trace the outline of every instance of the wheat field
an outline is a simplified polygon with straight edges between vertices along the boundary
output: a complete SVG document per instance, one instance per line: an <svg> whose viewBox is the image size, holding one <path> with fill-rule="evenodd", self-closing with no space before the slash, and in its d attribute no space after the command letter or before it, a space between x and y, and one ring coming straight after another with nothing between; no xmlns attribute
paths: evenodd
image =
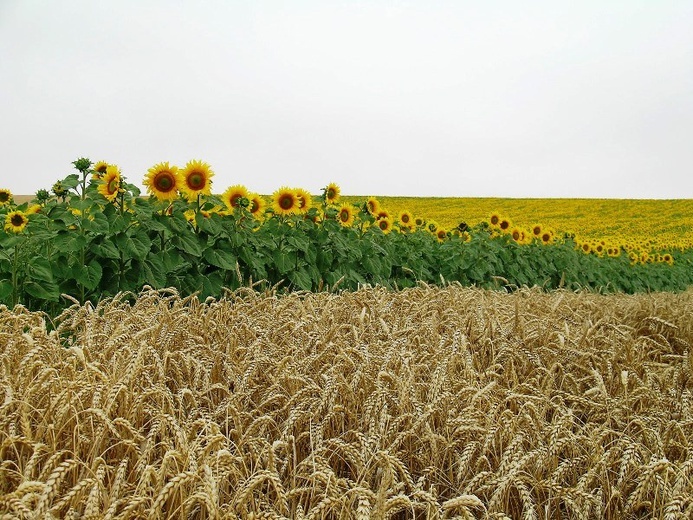
<svg viewBox="0 0 693 520"><path fill-rule="evenodd" d="M421 286L397 292L368 288L349 293L297 293L286 295L242 289L217 300L182 299L173 291L153 291L101 301L97 307L73 305L52 324L45 316L22 309L0 309L0 518L293 518L299 519L510 518L691 518L693 514L693 292L637 295L554 292L527 289L508 294L454 286L439 288Z"/></svg>

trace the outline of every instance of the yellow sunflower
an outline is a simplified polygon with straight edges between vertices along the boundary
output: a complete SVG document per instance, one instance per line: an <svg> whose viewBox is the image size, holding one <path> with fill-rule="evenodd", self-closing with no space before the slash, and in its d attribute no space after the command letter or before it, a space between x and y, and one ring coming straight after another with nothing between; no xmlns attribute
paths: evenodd
<svg viewBox="0 0 693 520"><path fill-rule="evenodd" d="M428 222L426 226L427 230L433 234L437 234L435 233L437 232L439 227L438 223L432 220Z"/></svg>
<svg viewBox="0 0 693 520"><path fill-rule="evenodd" d="M93 168L92 180L100 180L105 173L109 165L106 161L99 161L94 164Z"/></svg>
<svg viewBox="0 0 693 520"><path fill-rule="evenodd" d="M296 188L296 196L298 200L298 213L304 214L308 212L312 206L312 197L310 193L306 190L302 188Z"/></svg>
<svg viewBox="0 0 693 520"><path fill-rule="evenodd" d="M662 257L662 261L669 264L669 265L673 265L674 262L673 257L670 253L665 253Z"/></svg>
<svg viewBox="0 0 693 520"><path fill-rule="evenodd" d="M28 218L24 212L20 211L12 211L7 214L5 218L5 224L4 228L6 232L20 233L23 231L28 223Z"/></svg>
<svg viewBox="0 0 693 520"><path fill-rule="evenodd" d="M443 242L447 237L447 233L444 229L439 227L436 231L435 233L436 237L439 242Z"/></svg>
<svg viewBox="0 0 693 520"><path fill-rule="evenodd" d="M510 220L506 218L502 218L499 223L498 226L499 227L501 231L506 232L511 228L511 224Z"/></svg>
<svg viewBox="0 0 693 520"><path fill-rule="evenodd" d="M522 242L523 237L524 235L521 229L517 227L514 227L511 231L510 233L513 240L518 243Z"/></svg>
<svg viewBox="0 0 693 520"><path fill-rule="evenodd" d="M180 184L178 169L176 166L169 166L169 162L162 162L150 168L143 182L150 194L155 196L159 200L175 200L178 196L178 191Z"/></svg>
<svg viewBox="0 0 693 520"><path fill-rule="evenodd" d="M251 214L257 218L260 218L264 213L266 204L263 197L256 193L251 193L247 196L250 202L248 209Z"/></svg>
<svg viewBox="0 0 693 520"><path fill-rule="evenodd" d="M550 231L546 230L542 232L541 236L541 240L543 244L547 245L553 242L553 233Z"/></svg>
<svg viewBox="0 0 693 520"><path fill-rule="evenodd" d="M33 204L27 209L26 214L26 215L30 215L40 213L43 207L39 204Z"/></svg>
<svg viewBox="0 0 693 520"><path fill-rule="evenodd" d="M420 217L416 217L415 220L415 225L420 228L425 226L426 224L426 222L424 218Z"/></svg>
<svg viewBox="0 0 693 520"><path fill-rule="evenodd" d="M115 165L109 165L105 173L101 178L100 184L98 187L98 192L102 194L108 201L113 202L117 197L121 182L121 177L120 172Z"/></svg>
<svg viewBox="0 0 693 520"><path fill-rule="evenodd" d="M399 222L400 226L405 227L411 228L414 223L414 218L412 213L407 210L404 210L399 213Z"/></svg>
<svg viewBox="0 0 693 520"><path fill-rule="evenodd" d="M379 211L380 209L380 205L378 200L374 197L369 197L366 202L366 208L368 212L372 215L376 215Z"/></svg>
<svg viewBox="0 0 693 520"><path fill-rule="evenodd" d="M375 216L377 220L384 219L391 219L391 217L388 211L384 209L381 208L374 216Z"/></svg>
<svg viewBox="0 0 693 520"><path fill-rule="evenodd" d="M13 197L9 189L0 188L0 206L3 206L11 204L13 200Z"/></svg>
<svg viewBox="0 0 693 520"><path fill-rule="evenodd" d="M382 218L378 220L377 220L376 224L381 231L385 234L387 234L391 232L393 226L393 222L391 218Z"/></svg>
<svg viewBox="0 0 693 520"><path fill-rule="evenodd" d="M501 218L500 214L497 212L493 212L490 217L489 219L489 223L492 227L497 228L500 226Z"/></svg>
<svg viewBox="0 0 693 520"><path fill-rule="evenodd" d="M299 205L299 201L295 190L287 187L282 187L275 191L272 196L272 206L276 214L281 215L290 215L297 212Z"/></svg>
<svg viewBox="0 0 693 520"><path fill-rule="evenodd" d="M342 204L337 215L337 218L340 224L345 227L349 227L353 225L355 217L353 206L350 204L344 203L346 204Z"/></svg>
<svg viewBox="0 0 693 520"><path fill-rule="evenodd" d="M249 195L247 190L245 186L241 185L235 185L228 188L222 195L222 199L229 210L232 211L236 208L239 207L240 199L244 198L249 199Z"/></svg>
<svg viewBox="0 0 693 520"><path fill-rule="evenodd" d="M326 203L331 204L336 204L340 197L341 192L339 186L334 183L330 183L324 190L324 195Z"/></svg>
<svg viewBox="0 0 693 520"><path fill-rule="evenodd" d="M180 190L189 201L193 201L200 195L211 195L211 178L215 175L209 164L199 160L191 160L186 165L184 169L180 171Z"/></svg>
<svg viewBox="0 0 693 520"><path fill-rule="evenodd" d="M534 224L531 229L533 238L540 238L542 233L542 226L539 224Z"/></svg>

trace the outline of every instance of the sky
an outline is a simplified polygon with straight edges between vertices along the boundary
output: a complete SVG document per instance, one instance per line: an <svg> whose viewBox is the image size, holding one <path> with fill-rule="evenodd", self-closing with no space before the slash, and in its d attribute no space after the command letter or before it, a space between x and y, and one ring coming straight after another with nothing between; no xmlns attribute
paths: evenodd
<svg viewBox="0 0 693 520"><path fill-rule="evenodd" d="M486 0L348 1L196 0L0 0L0 186L18 194L32 194L73 172L71 163L80 156L117 164L128 181L140 186L148 169L164 160L181 167L193 159L206 161L214 171L213 192L221 193L231 185L242 184L252 191L270 194L282 186L301 187L316 193L333 181L348 195L491 197L693 198L693 1L639 0Z"/></svg>

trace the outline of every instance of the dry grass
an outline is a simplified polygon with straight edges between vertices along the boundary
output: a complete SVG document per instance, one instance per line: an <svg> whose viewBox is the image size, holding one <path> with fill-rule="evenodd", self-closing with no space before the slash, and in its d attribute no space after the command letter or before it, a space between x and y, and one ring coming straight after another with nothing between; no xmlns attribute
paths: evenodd
<svg viewBox="0 0 693 520"><path fill-rule="evenodd" d="M460 287L420 288L398 292L370 289L344 294L256 294L246 289L206 304L168 292L144 292L131 304L123 298L103 302L94 308L75 305L62 315L57 331L48 332L41 314L0 309L0 517L5 518L591 518L690 518L693 514L693 378L693 293L628 296L520 291L510 295Z"/></svg>

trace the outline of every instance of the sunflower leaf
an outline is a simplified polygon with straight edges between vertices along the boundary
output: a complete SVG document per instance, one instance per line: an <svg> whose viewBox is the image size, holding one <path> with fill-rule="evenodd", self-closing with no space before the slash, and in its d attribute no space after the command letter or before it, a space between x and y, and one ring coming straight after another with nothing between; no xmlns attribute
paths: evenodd
<svg viewBox="0 0 693 520"><path fill-rule="evenodd" d="M53 282L43 282L39 283L32 281L27 281L23 286L24 291L34 298L51 301L59 301L60 292L58 286Z"/></svg>
<svg viewBox="0 0 693 520"><path fill-rule="evenodd" d="M230 253L225 251L221 251L211 248L207 248L204 252L204 259L212 265L227 270L235 269L236 261L235 257Z"/></svg>
<svg viewBox="0 0 693 520"><path fill-rule="evenodd" d="M85 265L82 269L78 270L76 278L86 289L90 291L95 289L99 283L103 274L101 264L94 258L89 264Z"/></svg>

